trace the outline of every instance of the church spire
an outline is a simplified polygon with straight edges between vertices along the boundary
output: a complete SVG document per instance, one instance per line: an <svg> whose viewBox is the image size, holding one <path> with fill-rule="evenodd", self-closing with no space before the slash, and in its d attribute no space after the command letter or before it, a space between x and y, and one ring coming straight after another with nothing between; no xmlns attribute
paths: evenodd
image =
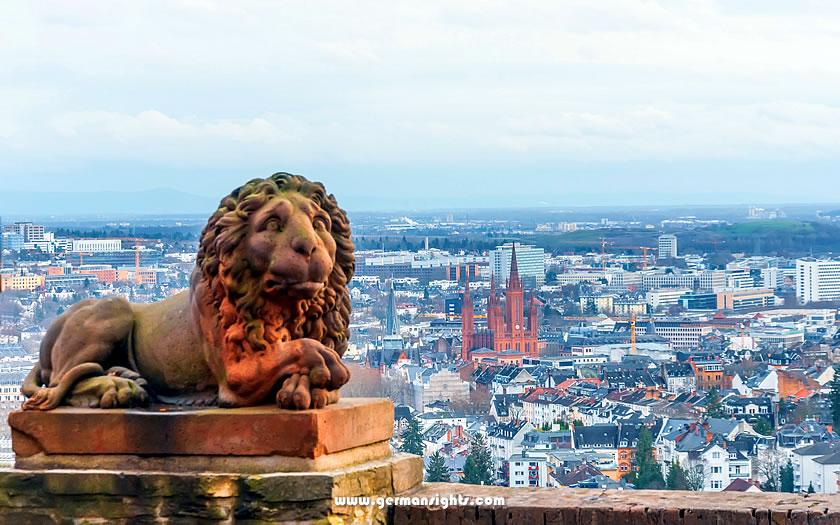
<svg viewBox="0 0 840 525"><path fill-rule="evenodd" d="M463 300L462 302L465 304L471 304L470 290L469 273L467 272L465 276L465 288Z"/></svg>
<svg viewBox="0 0 840 525"><path fill-rule="evenodd" d="M518 265L516 256L515 245L514 241L512 244L511 256L510 271L510 275L508 283L508 288L513 289L522 289L522 282L519 277L518 270Z"/></svg>
<svg viewBox="0 0 840 525"><path fill-rule="evenodd" d="M388 306L386 318L386 324L385 328L386 336L400 335L399 319L398 319L393 282L391 279L390 284L390 288L388 300Z"/></svg>

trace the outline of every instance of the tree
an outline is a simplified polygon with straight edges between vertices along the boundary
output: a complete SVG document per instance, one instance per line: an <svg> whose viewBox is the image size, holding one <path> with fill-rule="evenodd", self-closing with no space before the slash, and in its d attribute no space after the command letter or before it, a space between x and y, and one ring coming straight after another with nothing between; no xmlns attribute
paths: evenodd
<svg viewBox="0 0 840 525"><path fill-rule="evenodd" d="M671 465L668 472L666 482L666 487L670 490L688 490L688 481L686 477L686 473L679 464L678 462L674 461Z"/></svg>
<svg viewBox="0 0 840 525"><path fill-rule="evenodd" d="M419 421L411 415L408 420L408 425L401 435L402 441L400 448L401 451L422 456L423 454L423 448L422 435Z"/></svg>
<svg viewBox="0 0 840 525"><path fill-rule="evenodd" d="M807 490L808 495L809 494L811 494L815 493L815 490L813 486L812 482L809 482L809 486Z"/></svg>
<svg viewBox="0 0 840 525"><path fill-rule="evenodd" d="M765 417L760 417L753 426L753 429L758 433L765 436L768 436L772 434L772 427L769 421Z"/></svg>
<svg viewBox="0 0 840 525"><path fill-rule="evenodd" d="M704 490L705 484L705 467L702 462L698 461L690 462L685 470L687 489L691 491L700 491Z"/></svg>
<svg viewBox="0 0 840 525"><path fill-rule="evenodd" d="M445 461L445 459L439 450L430 456L430 460L426 468L426 482L450 482L451 476L450 470Z"/></svg>
<svg viewBox="0 0 840 525"><path fill-rule="evenodd" d="M780 492L793 493L793 481L794 477L792 461L788 459L785 465L780 468L779 479L780 477Z"/></svg>
<svg viewBox="0 0 840 525"><path fill-rule="evenodd" d="M717 388L713 387L707 392L706 415L710 418L723 418L724 416L719 394Z"/></svg>
<svg viewBox="0 0 840 525"><path fill-rule="evenodd" d="M831 382L831 390L830 397L832 409L832 417L834 428L840 428L840 365L834 365L834 376Z"/></svg>
<svg viewBox="0 0 840 525"><path fill-rule="evenodd" d="M663 478L661 468L655 458L652 441L652 437L648 428L643 425L640 430L637 442L635 457L636 461L636 470L625 476L638 489L661 489L665 487L665 482Z"/></svg>
<svg viewBox="0 0 840 525"><path fill-rule="evenodd" d="M755 463L757 468L758 479L763 480L762 489L769 492L779 492L781 484L780 476L782 468L784 465L784 455L779 450L773 449L769 449L759 452Z"/></svg>
<svg viewBox="0 0 840 525"><path fill-rule="evenodd" d="M463 470L464 476L461 482L466 484L483 485L493 485L493 467L491 453L482 434L476 433L471 440L470 452L465 461Z"/></svg>

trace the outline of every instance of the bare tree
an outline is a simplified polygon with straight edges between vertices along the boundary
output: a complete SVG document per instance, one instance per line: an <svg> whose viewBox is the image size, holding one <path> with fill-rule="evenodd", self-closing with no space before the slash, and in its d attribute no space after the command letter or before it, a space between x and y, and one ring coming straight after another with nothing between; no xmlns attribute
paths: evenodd
<svg viewBox="0 0 840 525"><path fill-rule="evenodd" d="M687 461L685 469L686 483L688 490L695 491L702 491L705 486L705 466L702 461L698 461Z"/></svg>
<svg viewBox="0 0 840 525"><path fill-rule="evenodd" d="M785 455L777 449L773 448L769 448L764 450L760 450L756 458L753 463L755 471L754 478L762 483L764 490L772 492L778 492L781 487L780 471L786 460Z"/></svg>
<svg viewBox="0 0 840 525"><path fill-rule="evenodd" d="M380 395L381 389L381 378L378 370L368 368L351 363L346 365L350 371L351 375L349 382L341 389L341 395L348 397L375 397Z"/></svg>

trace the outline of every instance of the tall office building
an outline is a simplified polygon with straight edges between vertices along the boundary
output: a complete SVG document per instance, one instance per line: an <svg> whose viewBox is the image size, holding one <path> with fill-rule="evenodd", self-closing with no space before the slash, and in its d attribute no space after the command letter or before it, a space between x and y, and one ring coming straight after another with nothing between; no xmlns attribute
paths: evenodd
<svg viewBox="0 0 840 525"><path fill-rule="evenodd" d="M665 234L658 237L658 258L673 258L677 257L677 239L675 235L671 234Z"/></svg>
<svg viewBox="0 0 840 525"><path fill-rule="evenodd" d="M544 284L545 276L545 253L543 248L537 248L533 246L515 243L516 262L519 277L523 280L525 286L529 288L536 288ZM511 256L513 252L514 243L507 243L490 252L490 268L493 276L497 282L502 283L507 279L511 272Z"/></svg>
<svg viewBox="0 0 840 525"><path fill-rule="evenodd" d="M43 225L32 224L34 223L26 221L22 222L16 222L13 224L3 226L3 232L14 233L23 235L25 243L45 241L45 229Z"/></svg>
<svg viewBox="0 0 840 525"><path fill-rule="evenodd" d="M840 300L840 260L828 259L803 258L796 261L796 292L797 298L801 304L819 301L825 301Z"/></svg>

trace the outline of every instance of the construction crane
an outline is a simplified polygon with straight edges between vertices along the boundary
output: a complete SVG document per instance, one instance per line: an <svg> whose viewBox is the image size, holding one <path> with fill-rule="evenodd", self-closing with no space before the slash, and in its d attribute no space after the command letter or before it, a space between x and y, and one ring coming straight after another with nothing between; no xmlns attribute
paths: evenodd
<svg viewBox="0 0 840 525"><path fill-rule="evenodd" d="M631 333L631 355L636 355L636 331L635 333L636 325L636 321L650 322L655 320L651 318L645 319L637 319L635 311L633 311L630 319Z"/></svg>
<svg viewBox="0 0 840 525"><path fill-rule="evenodd" d="M160 239L152 239L131 237L129 238L118 237L110 239L114 239L131 241L135 241L135 280L137 285L141 285L140 266L140 247L139 242L160 242Z"/></svg>
<svg viewBox="0 0 840 525"><path fill-rule="evenodd" d="M648 258L647 254L648 250L658 250L658 247L638 246L622 246L614 245L613 248L622 249L641 249L643 252L643 269L646 270L648 269Z"/></svg>
<svg viewBox="0 0 840 525"><path fill-rule="evenodd" d="M78 253L80 257L80 262L79 266L81 267L83 264L83 256L86 255L93 255L93 253L87 252L78 252Z"/></svg>

